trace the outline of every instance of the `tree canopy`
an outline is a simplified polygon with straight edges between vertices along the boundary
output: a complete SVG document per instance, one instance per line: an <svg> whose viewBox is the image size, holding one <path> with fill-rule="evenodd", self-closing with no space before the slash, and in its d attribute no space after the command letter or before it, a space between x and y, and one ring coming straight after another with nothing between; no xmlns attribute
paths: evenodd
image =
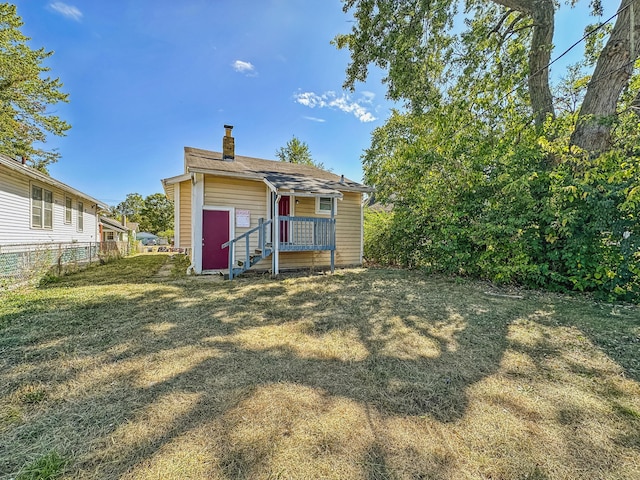
<svg viewBox="0 0 640 480"><path fill-rule="evenodd" d="M345 11L354 10L355 21L350 34L336 36L336 46L350 49L351 62L347 69L345 87L353 88L356 82L366 80L370 64L389 71L385 79L390 99L405 101L413 111L425 112L459 93L450 89L462 86L469 88L472 95L498 87L499 96L492 98L484 94L472 105L477 113L484 113L484 103L518 99L524 104L540 129L548 117L555 117L555 107L549 76L554 28L556 4L553 0L467 0L461 12L460 0L343 0ZM594 58L595 68L590 81L584 84L584 97L571 139L572 144L589 152L601 152L610 148L612 121L623 92L629 87L635 62L640 54L640 13L632 14L634 0L621 0L615 23L611 28L606 43ZM602 13L601 0L591 0L593 14ZM586 36L596 35L598 30L588 24Z"/></svg>
<svg viewBox="0 0 640 480"><path fill-rule="evenodd" d="M115 212L122 216L126 216L127 220L137 223L142 223L142 212L145 205L145 200L139 193L131 193L126 196L124 201L119 203L115 208Z"/></svg>
<svg viewBox="0 0 640 480"><path fill-rule="evenodd" d="M344 0L344 10L354 10L355 21L351 33L336 37L336 46L349 49L351 56L344 85L349 88L366 79L371 65L385 69L388 97L403 103L381 127L375 129L363 161L366 182L376 188L376 199L394 206L391 213L372 211L366 213L365 256L371 260L536 287L592 291L609 298L640 299L640 145L639 100L640 1L624 0L609 24L585 26L586 56L568 69L562 80L552 84L549 77L556 6L552 0L466 0L463 10L456 0ZM597 15L601 10L599 0L589 3Z"/></svg>
<svg viewBox="0 0 640 480"><path fill-rule="evenodd" d="M50 69L42 63L54 53L43 48L33 50L28 45L29 38L23 35L20 30L23 24L22 20L17 14L16 7L8 3L0 3L0 152L14 158L25 157L29 164L46 173L48 164L57 161L59 154L54 151L49 151L42 147L48 133L62 136L71 126L49 111L48 107L59 102L68 102L68 95L61 92L62 84L58 78L53 79L45 75Z"/></svg>
<svg viewBox="0 0 640 480"><path fill-rule="evenodd" d="M144 203L141 213L142 219L141 224L141 228L152 233L156 233L173 230L174 222L174 216L173 203L164 194L156 193L146 197Z"/></svg>
<svg viewBox="0 0 640 480"><path fill-rule="evenodd" d="M314 166L321 169L325 169L324 163L314 161L307 143L300 140L294 135L291 140L288 141L284 147L280 147L276 152L277 159L286 162Z"/></svg>
<svg viewBox="0 0 640 480"><path fill-rule="evenodd" d="M174 216L173 203L164 194L160 193L152 194L144 198L139 193L131 193L126 196L125 200L113 208L111 212L105 212L108 214L124 217L129 221L138 223L141 231L145 231L156 234L160 232L164 232L173 230L174 222Z"/></svg>

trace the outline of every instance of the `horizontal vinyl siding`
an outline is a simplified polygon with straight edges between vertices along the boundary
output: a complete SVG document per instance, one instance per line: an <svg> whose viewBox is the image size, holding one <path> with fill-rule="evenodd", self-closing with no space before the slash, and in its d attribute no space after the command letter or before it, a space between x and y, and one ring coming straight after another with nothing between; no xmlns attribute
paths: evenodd
<svg viewBox="0 0 640 480"><path fill-rule="evenodd" d="M87 242L96 241L97 223L96 207L91 201L71 195L73 210L71 224L64 224L65 212L65 191L31 180L5 168L0 165L0 203L2 210L0 217L0 245L30 243L69 242ZM53 229L48 229L31 228L31 187L32 183L53 192ZM83 215L84 223L83 232L77 232L77 200L83 201L84 211Z"/></svg>
<svg viewBox="0 0 640 480"><path fill-rule="evenodd" d="M361 193L344 193L344 199L337 201L336 217L336 243L335 266L347 266L360 264L361 232L360 222L361 218ZM286 269L320 267L330 266L330 251L317 251L315 252L281 252L280 257L280 269ZM330 218L330 216L315 214L315 198L299 197L294 207L294 216Z"/></svg>
<svg viewBox="0 0 640 480"><path fill-rule="evenodd" d="M362 218L361 211L362 193L344 193L344 197L342 201L338 201L338 215L336 218L337 240L336 263L340 265L355 265L360 264L361 254L361 237L362 233L361 222Z"/></svg>
<svg viewBox="0 0 640 480"><path fill-rule="evenodd" d="M24 243L25 239L30 235L30 216L29 181L25 178L16 178L13 173L4 167L0 165L0 204L2 211L0 214L0 244Z"/></svg>
<svg viewBox="0 0 640 480"><path fill-rule="evenodd" d="M179 206L180 212L179 216L180 220L179 231L180 245L177 247L184 248L191 248L192 237L191 226L191 216L192 200L191 196L192 192L191 187L191 181L180 182L179 193L180 191Z"/></svg>
<svg viewBox="0 0 640 480"><path fill-rule="evenodd" d="M239 236L258 225L259 218L267 218L267 186L262 182L205 175L204 202L205 207L230 207L250 211L250 227L238 227L235 223L235 214L232 219L235 226L235 237ZM243 259L245 255L245 241L241 240L236 247L236 259ZM250 248L251 254L258 246L258 236L257 232L251 237ZM270 261L264 261L256 268L269 268Z"/></svg>

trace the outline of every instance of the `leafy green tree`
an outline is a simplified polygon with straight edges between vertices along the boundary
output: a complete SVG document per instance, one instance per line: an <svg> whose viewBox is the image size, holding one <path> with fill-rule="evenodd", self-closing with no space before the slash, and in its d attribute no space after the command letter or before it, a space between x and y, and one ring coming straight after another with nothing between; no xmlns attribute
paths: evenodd
<svg viewBox="0 0 640 480"><path fill-rule="evenodd" d="M170 230L173 230L174 222L174 208L173 204L164 194L156 193L145 197L141 214L142 218L141 223L141 228L154 234Z"/></svg>
<svg viewBox="0 0 640 480"><path fill-rule="evenodd" d="M107 208L99 211L100 215L102 215L111 218L117 219L120 215L118 211L116 206L107 206Z"/></svg>
<svg viewBox="0 0 640 480"><path fill-rule="evenodd" d="M128 221L134 222L142 224L143 212L145 205L145 200L139 193L131 193L126 196L124 201L119 203L115 208L115 211L121 216L126 216Z"/></svg>
<svg viewBox="0 0 640 480"><path fill-rule="evenodd" d="M280 147L276 152L277 158L284 162L286 162L314 166L321 169L325 169L324 163L314 161L310 152L308 144L299 140L296 136L293 136L284 147Z"/></svg>
<svg viewBox="0 0 640 480"><path fill-rule="evenodd" d="M170 241L174 238L175 234L174 230L173 229L169 229L169 230L155 232L158 237L164 238Z"/></svg>
<svg viewBox="0 0 640 480"><path fill-rule="evenodd" d="M586 148L574 139L580 130L588 94L621 70L602 77L597 83L584 70L616 55L605 53L617 27L590 41L584 61L570 69L564 81L554 89L552 109L535 108L531 83L531 48L535 24L522 12L505 10L499 1L468 2L471 15L462 34L453 34L450 12L427 10L437 4L449 7L453 2L348 2L370 12L356 21L356 37L345 38L352 53L352 81L365 77L370 58L388 62L373 62L388 69L389 95L406 102L407 109L393 112L385 125L374 130L371 145L362 157L366 181L376 188L376 199L394 206L392 210L365 213L365 253L370 260L457 275L467 275L502 283L515 283L558 290L590 291L603 297L638 301L640 292L640 126L638 122L640 75L628 76L621 95L614 85L604 96L616 96L614 115L599 113L589 115L607 128L593 134L594 143ZM418 5L430 14L414 24L411 9ZM391 17L405 26L397 28Z"/></svg>
<svg viewBox="0 0 640 480"><path fill-rule="evenodd" d="M557 3L552 0L473 0L465 3L464 24L459 21L459 0L376 0L343 0L345 11L353 10L355 21L350 34L336 36L335 43L340 48L349 48L352 60L347 69L345 87L353 88L356 82L366 80L369 66L373 64L388 71L386 79L389 98L405 101L414 112L426 113L451 97L449 89L452 84L466 82L475 100L471 106L478 115L485 115L487 102L502 103L510 101L512 93L518 96L521 103L517 108L525 107L539 130L543 129L545 121L556 114L549 78L549 68ZM587 85L578 116L573 125L570 140L571 144L596 154L609 149L618 106L622 94L630 85L634 63L640 54L640 35L632 35L633 45L629 41L629 31L640 31L640 14L631 15L633 0L621 0L616 21L607 39L593 57L595 67L591 81ZM590 4L594 13L602 13L601 0L592 0ZM483 91L490 91L495 84L500 84L499 95L477 95Z"/></svg>
<svg viewBox="0 0 640 480"><path fill-rule="evenodd" d="M68 95L60 91L62 84L58 78L53 79L45 75L50 69L41 64L54 53L48 52L41 48L33 51L27 44L29 38L23 35L20 30L23 24L14 5L7 3L0 3L0 152L14 158L25 157L32 166L45 173L48 165L58 160L59 153L46 150L37 146L46 142L47 133L64 136L70 125L48 111L48 107L59 102L68 102Z"/></svg>

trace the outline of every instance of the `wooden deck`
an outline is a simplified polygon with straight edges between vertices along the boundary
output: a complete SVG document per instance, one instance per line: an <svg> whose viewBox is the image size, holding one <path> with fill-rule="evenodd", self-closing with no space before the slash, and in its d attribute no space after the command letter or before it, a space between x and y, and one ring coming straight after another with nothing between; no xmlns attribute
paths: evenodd
<svg viewBox="0 0 640 480"><path fill-rule="evenodd" d="M229 280L246 271L262 260L280 252L309 251L332 251L332 272L333 270L333 253L335 249L335 218L328 218L279 216L277 222L279 227L275 236L270 227L275 223L271 220L259 219L258 226L231 240L222 245L223 248L229 248ZM257 248L252 252L250 246L252 234L258 236ZM244 256L239 253L244 245ZM277 237L272 240L273 236Z"/></svg>

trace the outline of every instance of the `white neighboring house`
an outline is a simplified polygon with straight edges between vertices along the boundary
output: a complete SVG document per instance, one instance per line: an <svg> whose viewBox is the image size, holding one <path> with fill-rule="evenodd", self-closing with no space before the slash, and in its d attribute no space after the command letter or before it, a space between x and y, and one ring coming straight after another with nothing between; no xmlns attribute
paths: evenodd
<svg viewBox="0 0 640 480"><path fill-rule="evenodd" d="M96 199L5 155L0 154L0 248L10 245L100 242L98 209L108 206Z"/></svg>

